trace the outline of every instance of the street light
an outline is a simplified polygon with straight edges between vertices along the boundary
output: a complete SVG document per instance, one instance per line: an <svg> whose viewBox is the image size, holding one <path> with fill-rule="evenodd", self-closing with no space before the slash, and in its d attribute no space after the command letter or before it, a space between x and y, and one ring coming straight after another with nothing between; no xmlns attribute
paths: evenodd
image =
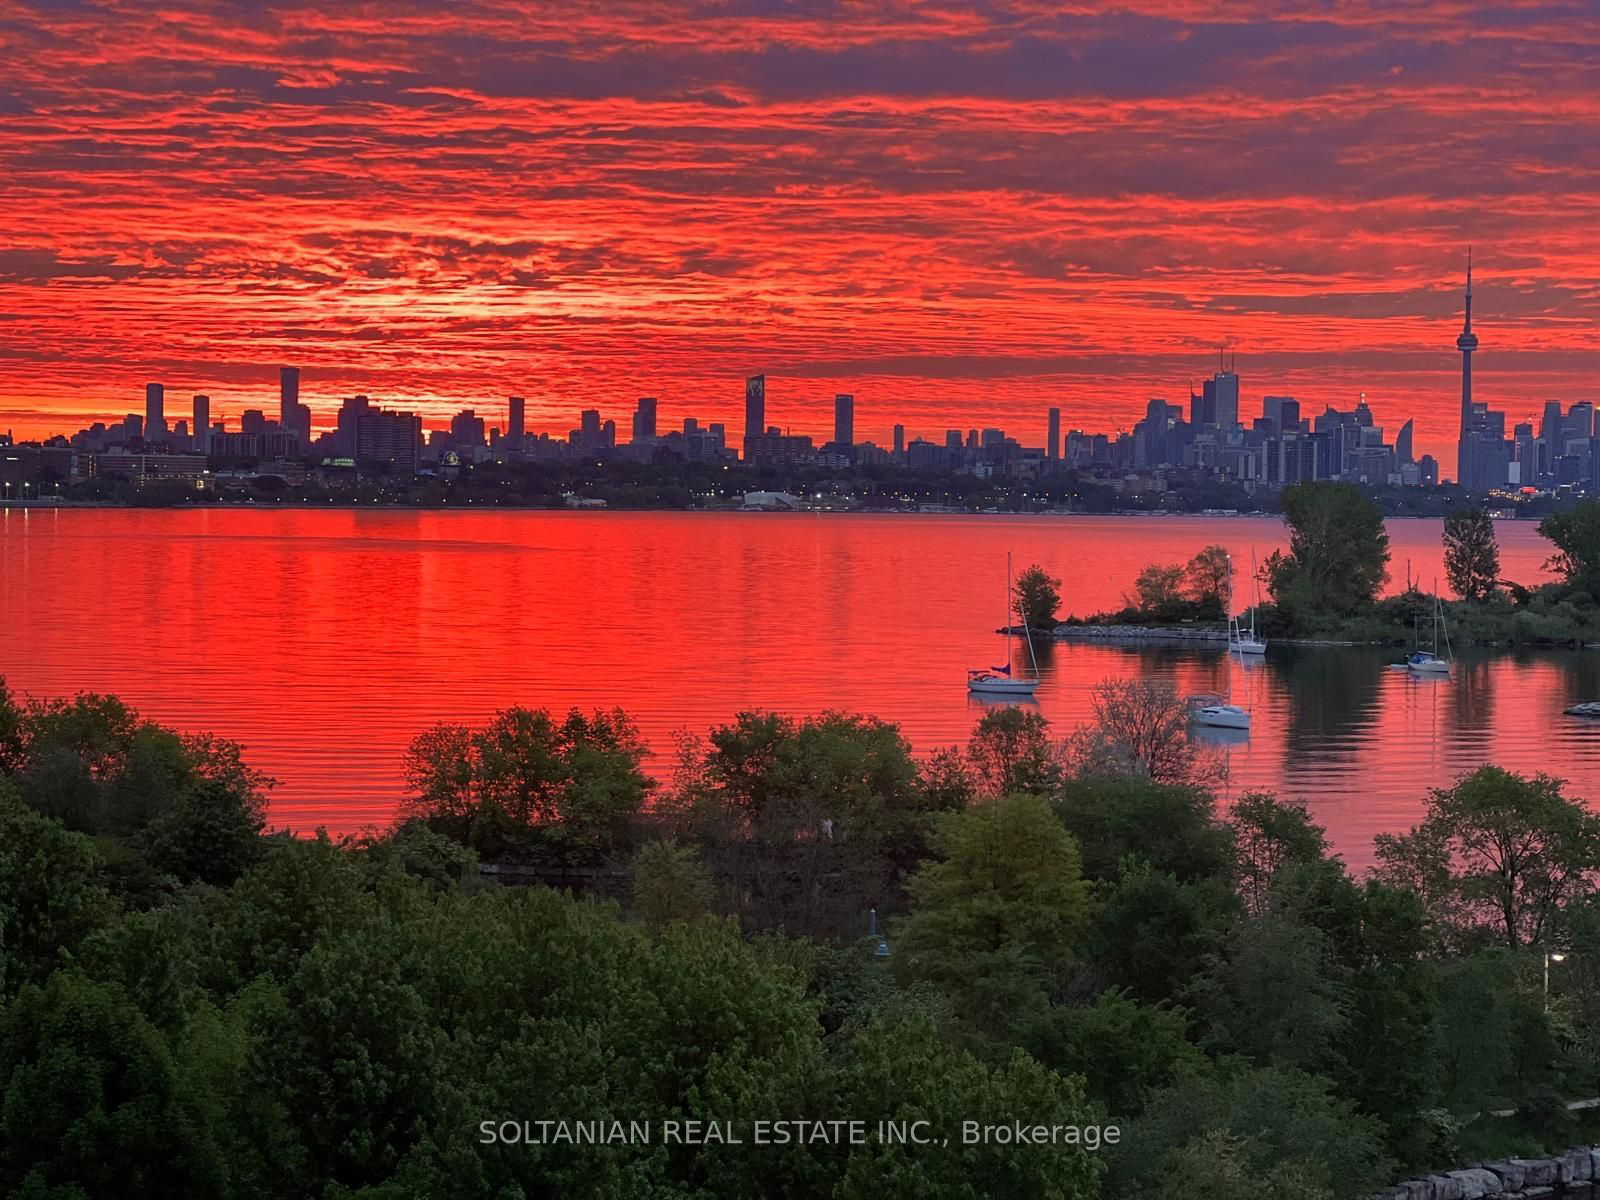
<svg viewBox="0 0 1600 1200"><path fill-rule="evenodd" d="M1566 961L1566 953L1546 951L1544 954L1543 979L1544 1008L1548 1011L1549 985L1549 969L1552 962L1559 964Z"/></svg>

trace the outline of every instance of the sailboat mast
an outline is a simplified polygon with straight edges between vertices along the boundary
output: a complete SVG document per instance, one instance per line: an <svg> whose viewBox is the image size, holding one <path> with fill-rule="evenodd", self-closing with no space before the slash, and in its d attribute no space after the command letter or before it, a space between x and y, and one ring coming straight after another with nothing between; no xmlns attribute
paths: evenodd
<svg viewBox="0 0 1600 1200"><path fill-rule="evenodd" d="M1016 593L1013 578L1012 554L1008 550L1007 561L1007 596L1017 601L1015 606L1022 621L1030 662L1030 668L1034 677L1038 678L1038 667L1031 639L1031 627L1028 622L1026 614L1022 612L1020 598Z"/></svg>

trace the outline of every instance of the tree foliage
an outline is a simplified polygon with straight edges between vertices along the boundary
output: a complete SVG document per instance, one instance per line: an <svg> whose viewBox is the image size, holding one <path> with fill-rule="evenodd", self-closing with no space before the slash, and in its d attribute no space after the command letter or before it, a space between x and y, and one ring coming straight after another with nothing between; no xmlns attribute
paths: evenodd
<svg viewBox="0 0 1600 1200"><path fill-rule="evenodd" d="M641 769L646 748L631 719L618 709L585 714L575 709L559 720L547 711L514 707L501 712L482 730L442 724L417 736L408 751L403 769L412 794L403 813L485 855L500 857L549 857L566 864L591 864L628 845L633 824L653 784Z"/></svg>
<svg viewBox="0 0 1600 1200"><path fill-rule="evenodd" d="M1424 820L1405 835L1378 835L1377 856L1383 877L1395 886L1413 890L1427 903L1436 922L1464 937L1486 936L1512 949L1544 942L1560 908L1593 894L1600 863L1600 821L1579 801L1563 796L1560 781L1544 774L1525 776L1487 765L1461 778L1452 788L1431 792Z"/></svg>
<svg viewBox="0 0 1600 1200"><path fill-rule="evenodd" d="M1387 578L1389 543L1380 508L1354 484L1304 481L1285 488L1279 497L1290 538L1288 554L1276 550L1263 567L1273 599L1280 607L1304 614L1348 615L1373 602Z"/></svg>
<svg viewBox="0 0 1600 1200"><path fill-rule="evenodd" d="M1013 585L1012 608L1023 625L1030 629L1053 630L1058 623L1060 600L1059 588L1061 580L1048 574L1042 566L1035 564L1024 569L1017 577Z"/></svg>
<svg viewBox="0 0 1600 1200"><path fill-rule="evenodd" d="M1555 546L1556 551L1547 562L1547 567L1561 574L1569 585L1594 597L1600 597L1600 500L1586 499L1563 511L1549 514L1541 520L1537 531Z"/></svg>
<svg viewBox="0 0 1600 1200"><path fill-rule="evenodd" d="M1217 760L1189 738L1188 708L1170 683L1140 677L1104 680L1093 691L1094 724L1076 731L1070 743L1070 754L1080 775L1139 775L1161 783L1187 784L1208 782L1215 775Z"/></svg>
<svg viewBox="0 0 1600 1200"><path fill-rule="evenodd" d="M1483 509L1472 508L1448 513L1444 519L1443 539L1445 569L1450 586L1463 601L1478 603L1489 600L1498 589L1500 572L1499 554L1493 521Z"/></svg>

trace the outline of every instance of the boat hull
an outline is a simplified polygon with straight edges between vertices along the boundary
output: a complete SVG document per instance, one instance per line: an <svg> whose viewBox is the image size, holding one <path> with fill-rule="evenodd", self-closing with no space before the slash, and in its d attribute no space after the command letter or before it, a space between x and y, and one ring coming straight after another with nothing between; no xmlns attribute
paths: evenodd
<svg viewBox="0 0 1600 1200"><path fill-rule="evenodd" d="M1250 728L1250 714L1246 711L1230 705L1206 706L1193 710L1190 717L1191 721L1198 725L1225 729L1246 730Z"/></svg>
<svg viewBox="0 0 1600 1200"><path fill-rule="evenodd" d="M1264 641L1249 639L1244 639L1230 643L1230 649L1237 653L1245 655L1265 655L1267 647Z"/></svg>
<svg viewBox="0 0 1600 1200"><path fill-rule="evenodd" d="M1038 686L1038 681L1029 680L1001 679L968 681L968 690L975 694L997 696L1032 696Z"/></svg>
<svg viewBox="0 0 1600 1200"><path fill-rule="evenodd" d="M1407 669L1418 674L1446 675L1450 673L1451 667L1450 663L1439 661L1416 664L1407 664Z"/></svg>

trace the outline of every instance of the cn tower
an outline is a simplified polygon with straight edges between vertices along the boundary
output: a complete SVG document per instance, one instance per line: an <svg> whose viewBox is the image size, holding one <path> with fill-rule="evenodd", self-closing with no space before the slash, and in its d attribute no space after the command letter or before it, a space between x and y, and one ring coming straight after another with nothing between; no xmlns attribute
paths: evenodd
<svg viewBox="0 0 1600 1200"><path fill-rule="evenodd" d="M1471 477L1469 436L1473 423L1471 355L1478 347L1478 338L1471 330L1472 286L1471 251L1469 246L1466 281L1464 327L1455 344L1462 355L1462 384L1460 429L1458 447L1457 484L1464 487L1473 487L1475 482Z"/></svg>

